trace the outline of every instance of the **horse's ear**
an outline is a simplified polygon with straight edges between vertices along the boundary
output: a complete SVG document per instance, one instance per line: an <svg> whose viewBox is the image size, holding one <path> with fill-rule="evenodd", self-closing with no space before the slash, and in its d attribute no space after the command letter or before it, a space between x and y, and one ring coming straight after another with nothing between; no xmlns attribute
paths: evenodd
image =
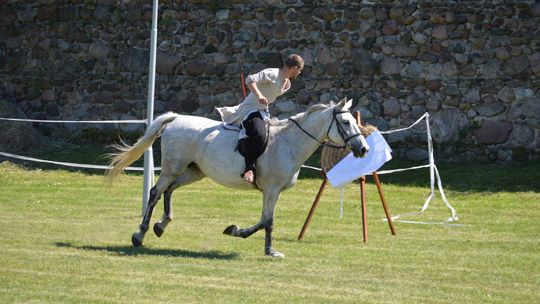
<svg viewBox="0 0 540 304"><path fill-rule="evenodd" d="M343 98L339 103L337 106L337 109L340 111L348 111L352 105L352 99L347 100L346 98Z"/></svg>

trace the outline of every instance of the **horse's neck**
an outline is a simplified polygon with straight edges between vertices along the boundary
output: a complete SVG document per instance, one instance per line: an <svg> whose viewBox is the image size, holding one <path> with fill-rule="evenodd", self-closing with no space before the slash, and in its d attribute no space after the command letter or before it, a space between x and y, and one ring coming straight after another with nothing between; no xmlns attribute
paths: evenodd
<svg viewBox="0 0 540 304"><path fill-rule="evenodd" d="M290 126L286 131L289 133L288 136L278 137L279 138L283 138L285 142L279 144L280 146L287 145L293 148L295 152L293 156L295 163L303 164L316 150L326 135L326 130L327 132L329 122L326 121L323 116L310 115L301 123L301 127L310 134L316 138L319 142L316 141L295 125ZM325 115L326 113L320 115Z"/></svg>

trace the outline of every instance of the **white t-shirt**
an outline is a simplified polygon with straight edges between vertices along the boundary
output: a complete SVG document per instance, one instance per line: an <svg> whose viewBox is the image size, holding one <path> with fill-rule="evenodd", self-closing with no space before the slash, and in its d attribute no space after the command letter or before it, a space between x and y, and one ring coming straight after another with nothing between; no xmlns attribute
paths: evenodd
<svg viewBox="0 0 540 304"><path fill-rule="evenodd" d="M283 94L291 88L290 81L284 89L283 87L285 79L280 69L276 68L269 68L263 70L258 73L248 76L245 81L247 85L252 82L256 83L259 90L267 99L269 104L274 102L278 96ZM230 124L239 125L246 116L255 111L268 111L268 106L260 103L256 95L252 92L237 106L216 108L225 123Z"/></svg>

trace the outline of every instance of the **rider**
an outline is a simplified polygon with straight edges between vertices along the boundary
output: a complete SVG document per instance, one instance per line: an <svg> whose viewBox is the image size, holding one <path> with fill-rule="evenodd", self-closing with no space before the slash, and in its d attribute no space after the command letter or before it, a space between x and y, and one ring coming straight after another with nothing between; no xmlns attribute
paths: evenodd
<svg viewBox="0 0 540 304"><path fill-rule="evenodd" d="M285 64L280 68L268 68L247 77L245 82L251 92L238 106L217 108L224 122L228 124L241 125L242 129L240 137L239 148L239 152L245 157L245 170L242 176L245 181L253 183L255 175L255 161L264 151L267 138L267 133L265 120L269 118L269 114L268 105L276 100L276 98L289 90L291 86L290 80L296 78L301 72L304 66L304 61L298 54L292 54L285 60Z"/></svg>

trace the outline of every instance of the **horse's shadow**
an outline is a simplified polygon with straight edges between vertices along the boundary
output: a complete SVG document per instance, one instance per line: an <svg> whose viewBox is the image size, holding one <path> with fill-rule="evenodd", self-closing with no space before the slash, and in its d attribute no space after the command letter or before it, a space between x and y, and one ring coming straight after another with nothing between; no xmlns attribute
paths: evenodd
<svg viewBox="0 0 540 304"><path fill-rule="evenodd" d="M201 252L177 249L166 249L126 246L92 246L88 245L84 246L77 246L70 243L62 242L58 242L54 244L58 247L63 247L91 251L100 251L109 252L121 256L157 256L176 257L204 259L230 260L238 258L238 253L225 253L218 251L213 251Z"/></svg>

